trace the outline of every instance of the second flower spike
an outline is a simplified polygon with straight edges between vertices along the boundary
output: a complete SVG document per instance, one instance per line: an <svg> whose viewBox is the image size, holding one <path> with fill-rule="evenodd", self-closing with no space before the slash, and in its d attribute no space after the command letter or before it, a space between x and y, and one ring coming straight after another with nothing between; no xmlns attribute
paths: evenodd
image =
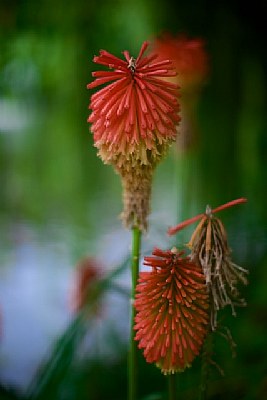
<svg viewBox="0 0 267 400"><path fill-rule="evenodd" d="M190 366L195 357L199 354L209 327L209 303L205 280L201 267L191 261L175 248L171 250L163 251L155 248L152 257L145 257L145 264L153 269L149 272L142 272L136 289L137 293L135 303L137 312L135 330L137 331L136 338L139 342L139 348L144 348L144 355L147 362L156 364L164 374L170 374L181 371Z"/></svg>

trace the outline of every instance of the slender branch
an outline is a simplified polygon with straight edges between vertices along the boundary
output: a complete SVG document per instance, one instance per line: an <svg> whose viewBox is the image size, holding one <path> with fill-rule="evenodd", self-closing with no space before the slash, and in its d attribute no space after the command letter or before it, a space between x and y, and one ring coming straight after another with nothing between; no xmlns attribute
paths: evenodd
<svg viewBox="0 0 267 400"><path fill-rule="evenodd" d="M170 374L168 377L168 400L176 400L176 374Z"/></svg>
<svg viewBox="0 0 267 400"><path fill-rule="evenodd" d="M128 400L136 400L137 396L137 345L134 339L135 334L133 329L134 325L134 321L136 312L133 304L135 296L135 291L139 273L139 260L140 254L141 234L141 230L137 227L133 227L132 230L132 284L131 307L131 321L130 344L129 352L128 369Z"/></svg>

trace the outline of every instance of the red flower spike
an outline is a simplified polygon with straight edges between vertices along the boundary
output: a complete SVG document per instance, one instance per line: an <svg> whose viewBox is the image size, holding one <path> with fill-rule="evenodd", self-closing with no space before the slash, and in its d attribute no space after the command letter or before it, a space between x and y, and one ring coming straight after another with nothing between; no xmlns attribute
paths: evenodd
<svg viewBox="0 0 267 400"><path fill-rule="evenodd" d="M206 213L199 214L196 216L184 221L173 227L168 229L167 233L170 235L174 235L185 227L199 220L204 217L209 213L209 214L213 214L235 205L247 202L247 198L240 198L235 200L234 200L224 204L212 210L208 209L208 205L207 207Z"/></svg>
<svg viewBox="0 0 267 400"><path fill-rule="evenodd" d="M165 251L155 248L152 257L145 257L145 264L153 269L149 272L141 272L136 291L135 307L137 311L134 328L137 332L135 339L139 341L139 348L144 348L144 355L148 363L156 363L165 375L181 371L190 366L193 360L199 353L208 330L209 324L209 316L208 311L209 305L205 279L201 267L194 263L187 257L182 258L182 253L175 249Z"/></svg>
<svg viewBox="0 0 267 400"><path fill-rule="evenodd" d="M176 126L180 119L177 114L179 110L179 105L177 99L178 86L168 81L164 78L176 75L170 60L155 61L158 55L143 56L148 46L148 42L144 42L137 58L132 58L127 50L123 52L126 61L122 60L103 50L100 51L100 55L93 58L94 62L108 67L114 71L97 71L92 73L96 79L86 87L92 89L104 84L109 84L92 95L89 108L93 111L87 121L92 124L91 129L94 135L95 146L100 149L99 153L105 162L113 164L122 153L128 160L130 155L135 154L135 158L143 164L149 163L148 159L154 159L144 154L144 149L155 152L155 158L158 158L159 145L174 141L176 137Z"/></svg>

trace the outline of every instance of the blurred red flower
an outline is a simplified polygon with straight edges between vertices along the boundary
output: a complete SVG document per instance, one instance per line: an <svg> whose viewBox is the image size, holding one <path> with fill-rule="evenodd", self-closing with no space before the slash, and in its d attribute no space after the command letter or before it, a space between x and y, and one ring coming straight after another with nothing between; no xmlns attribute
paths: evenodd
<svg viewBox="0 0 267 400"><path fill-rule="evenodd" d="M181 34L175 37L167 33L161 37L156 39L154 44L155 50L160 56L162 58L167 58L172 60L175 66L177 73L177 79L182 91L187 88L194 86L194 87L198 86L204 82L208 74L208 58L204 40L200 38L189 38L185 35Z"/></svg>
<svg viewBox="0 0 267 400"><path fill-rule="evenodd" d="M101 277L101 268L98 262L94 258L86 257L79 261L76 267L75 274L71 296L71 309L75 312L81 311L81 310L87 303L89 293L90 295L90 290L96 282L98 282Z"/></svg>
<svg viewBox="0 0 267 400"><path fill-rule="evenodd" d="M187 151L196 146L200 137L199 127L197 117L198 113L197 109L202 88L207 79L209 71L209 62L204 40L200 38L190 38L183 34L174 37L167 33L155 39L154 48L159 55L161 59L167 58L172 60L178 75L174 78L168 78L172 83L178 83L181 88L181 97L180 101L181 109L180 113L181 117L181 122L179 126L179 131L177 137L177 149L183 152Z"/></svg>
<svg viewBox="0 0 267 400"><path fill-rule="evenodd" d="M154 257L145 257L145 264L153 269L149 272L141 272L136 291L137 291L135 305L137 311L135 329L137 331L135 339L139 341L139 348L143 348L146 361L151 363L155 362L165 375L183 370L191 365L194 358L198 355L201 348L209 327L209 306L208 295L204 277L201 267L191 262L188 257L181 258L183 252L179 252L175 249L164 251L156 248L153 252Z"/></svg>

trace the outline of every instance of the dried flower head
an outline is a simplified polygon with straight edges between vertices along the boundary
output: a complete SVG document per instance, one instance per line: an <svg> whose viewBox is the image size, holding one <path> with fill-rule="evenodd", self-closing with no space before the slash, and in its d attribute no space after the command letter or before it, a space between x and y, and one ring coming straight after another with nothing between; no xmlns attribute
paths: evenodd
<svg viewBox="0 0 267 400"><path fill-rule="evenodd" d="M191 260L198 263L202 266L210 296L211 306L211 327L214 331L217 326L217 312L227 305L231 306L233 315L235 315L235 306L246 306L245 300L241 297L236 285L240 282L244 284L248 284L247 277L248 271L235 264L232 260L231 255L231 251L228 244L226 232L224 227L220 219L216 218L213 214L226 208L246 201L246 199L242 198L228 203L213 210L208 205L205 214L201 214L193 218L183 222L175 227L169 230L169 234L173 234L190 224L200 219L200 221L192 236L188 246L191 250Z"/></svg>
<svg viewBox="0 0 267 400"><path fill-rule="evenodd" d="M136 291L135 305L137 312L135 319L136 323L134 328L137 332L135 339L139 341L139 348L144 348L144 355L148 363L156 363L165 375L181 371L190 366L193 360L199 353L208 330L209 322L208 307L209 309L208 295L202 270L200 266L190 261L189 257L182 257L183 252L179 252L175 249L164 251L157 248L153 252L154 257L145 257L145 264L153 269L149 272L141 272Z"/></svg>
<svg viewBox="0 0 267 400"><path fill-rule="evenodd" d="M109 84L92 95L89 108L93 110L88 120L92 124L91 129L94 135L95 146L99 149L99 154L105 163L109 163L120 167L127 161L133 166L137 163L146 165L156 162L165 151L170 142L174 141L176 136L176 126L179 121L178 113L179 109L177 98L177 85L166 81L165 78L176 74L169 59L156 61L158 55L154 54L144 57L144 53L148 46L148 42L144 42L137 58L132 58L127 50L123 52L125 60L118 58L104 50L100 50L100 55L94 57L93 62L109 67L113 71L97 71L92 73L96 80L86 86L91 89L107 83Z"/></svg>

